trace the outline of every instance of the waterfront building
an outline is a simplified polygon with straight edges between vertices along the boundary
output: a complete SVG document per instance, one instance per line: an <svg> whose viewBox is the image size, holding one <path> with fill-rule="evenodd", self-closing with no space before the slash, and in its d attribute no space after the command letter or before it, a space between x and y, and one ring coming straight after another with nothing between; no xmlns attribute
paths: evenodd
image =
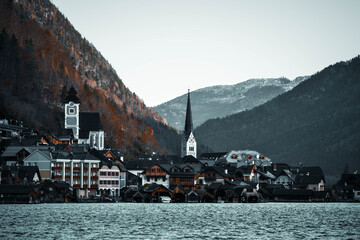
<svg viewBox="0 0 360 240"><path fill-rule="evenodd" d="M99 178L98 174L99 170L100 160L88 152L79 153L75 153L62 151L62 152L53 153L53 159L51 164L52 168L52 180L57 180L64 181L74 188L78 197L85 197L92 196L96 195L99 185Z"/></svg>
<svg viewBox="0 0 360 240"><path fill-rule="evenodd" d="M181 156L182 158L188 155L192 155L195 159L197 156L197 145L193 132L193 126L192 115L190 97L190 89L188 92L188 96L186 114L185 124L181 145Z"/></svg>

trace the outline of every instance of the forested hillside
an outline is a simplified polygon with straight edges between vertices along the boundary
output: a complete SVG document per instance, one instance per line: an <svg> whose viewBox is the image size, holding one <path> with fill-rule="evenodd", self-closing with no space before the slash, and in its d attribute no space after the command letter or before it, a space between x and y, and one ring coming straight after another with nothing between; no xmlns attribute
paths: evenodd
<svg viewBox="0 0 360 240"><path fill-rule="evenodd" d="M348 162L351 169L360 169L360 60L359 56L349 61L337 63L328 67L312 76L307 80L301 83L292 90L252 110L232 115L221 119L209 120L195 130L195 135L206 145L216 151L228 151L234 149L252 149L263 153L275 162L282 162L297 165L301 162L307 165L318 165L322 167L327 175L333 175L340 174Z"/></svg>
<svg viewBox="0 0 360 240"><path fill-rule="evenodd" d="M70 23L49 0L23 0L15 1L9 0L0 2L0 27L1 31L0 42L0 99L1 111L10 118L30 124L33 128L56 131L63 127L63 108L62 101L68 88L72 85L77 89L81 102L81 111L99 111L106 134L106 143L112 147L120 149L129 156L134 156L145 152L178 153L180 138L175 130L167 126L166 122L150 108L146 107L142 100L126 88L112 67L95 47L79 34Z"/></svg>

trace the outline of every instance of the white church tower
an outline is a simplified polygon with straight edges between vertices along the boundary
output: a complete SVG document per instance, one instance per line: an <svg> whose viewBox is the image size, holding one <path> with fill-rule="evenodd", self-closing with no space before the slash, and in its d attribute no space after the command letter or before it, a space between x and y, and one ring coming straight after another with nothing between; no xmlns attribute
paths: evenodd
<svg viewBox="0 0 360 240"><path fill-rule="evenodd" d="M72 86L67 93L68 93L68 95L65 100L65 129L72 129L74 137L74 139L79 139L79 124L80 126L79 113L80 101L78 97L77 98L77 93L73 86Z"/></svg>
<svg viewBox="0 0 360 240"><path fill-rule="evenodd" d="M182 140L181 145L181 157L184 157L190 155L196 158L197 156L197 145L193 132L193 125L191 108L190 97L190 89L188 92L188 97L186 113L185 126Z"/></svg>

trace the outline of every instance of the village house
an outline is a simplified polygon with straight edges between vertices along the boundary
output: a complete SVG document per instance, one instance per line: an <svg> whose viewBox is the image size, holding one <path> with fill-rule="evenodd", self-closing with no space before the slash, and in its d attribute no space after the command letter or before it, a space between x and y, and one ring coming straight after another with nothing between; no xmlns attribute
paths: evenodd
<svg viewBox="0 0 360 240"><path fill-rule="evenodd" d="M356 172L354 173L346 173L342 174L341 179L333 186L334 192L335 197L337 201L360 201L360 174Z"/></svg>

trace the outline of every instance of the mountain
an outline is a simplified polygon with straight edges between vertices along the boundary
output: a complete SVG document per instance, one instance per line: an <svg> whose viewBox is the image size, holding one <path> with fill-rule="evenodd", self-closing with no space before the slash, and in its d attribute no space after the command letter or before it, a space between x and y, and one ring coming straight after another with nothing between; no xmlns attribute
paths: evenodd
<svg viewBox="0 0 360 240"><path fill-rule="evenodd" d="M360 169L360 104L360 55L349 61L336 63L315 74L290 91L281 95L258 107L220 119L209 120L195 130L195 136L204 144L216 151L225 151L241 149L252 149L260 152L269 157L274 162L283 162L297 166L301 162L305 165L318 165L322 167L326 175L336 175L341 173L347 163L353 170Z"/></svg>
<svg viewBox="0 0 360 240"><path fill-rule="evenodd" d="M299 83L307 79L309 77L299 77L291 81L286 78L276 78L252 79L233 85L221 85L204 88L191 92L191 97L194 120L194 127L198 126L210 119L227 116L236 113L251 109L264 103L275 97L288 91L295 87ZM183 131L186 105L186 94L157 106L153 109L158 113L172 126L180 131Z"/></svg>
<svg viewBox="0 0 360 240"><path fill-rule="evenodd" d="M156 112L146 106L140 98L126 87L113 68L95 47L79 33L57 8L48 0L8 0L0 2L0 108L1 112L10 118L27 123L37 129L56 131L63 128L63 107L62 100L66 96L66 92L72 84L77 90L81 101L80 111L96 111L100 113L106 134L106 144L119 149L129 156L134 156L146 152L156 151L162 153L170 153L179 154L180 135L170 127L166 123Z"/></svg>

